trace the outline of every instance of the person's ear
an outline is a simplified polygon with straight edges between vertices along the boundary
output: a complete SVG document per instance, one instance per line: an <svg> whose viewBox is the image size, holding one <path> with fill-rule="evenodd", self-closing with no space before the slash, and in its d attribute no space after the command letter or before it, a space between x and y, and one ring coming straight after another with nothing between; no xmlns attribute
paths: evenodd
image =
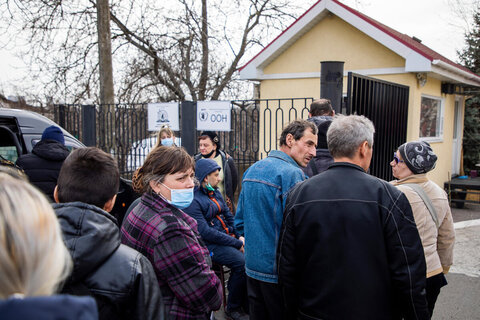
<svg viewBox="0 0 480 320"><path fill-rule="evenodd" d="M312 116L312 115L309 111L308 116L310 119Z"/></svg>
<svg viewBox="0 0 480 320"><path fill-rule="evenodd" d="M294 140L294 136L292 134L288 133L286 137L286 145L291 148Z"/></svg>
<svg viewBox="0 0 480 320"><path fill-rule="evenodd" d="M58 198L58 186L55 186L53 195L54 197L54 199L56 203L60 203L59 199Z"/></svg>
<svg viewBox="0 0 480 320"><path fill-rule="evenodd" d="M158 183L156 181L152 180L149 183L150 186L152 190L156 193L158 193Z"/></svg>
<svg viewBox="0 0 480 320"><path fill-rule="evenodd" d="M365 140L360 146L359 150L360 152L361 157L364 158L367 156L367 152L369 151L370 147L367 141Z"/></svg>
<svg viewBox="0 0 480 320"><path fill-rule="evenodd" d="M113 209L116 199L117 195L115 194L112 198L107 201L104 206L103 209L104 210L107 212L111 212L112 208Z"/></svg>

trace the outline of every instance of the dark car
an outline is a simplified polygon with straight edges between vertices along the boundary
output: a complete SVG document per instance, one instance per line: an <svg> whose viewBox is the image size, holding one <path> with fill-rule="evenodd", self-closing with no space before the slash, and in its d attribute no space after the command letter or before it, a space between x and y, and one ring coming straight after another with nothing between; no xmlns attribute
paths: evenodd
<svg viewBox="0 0 480 320"><path fill-rule="evenodd" d="M62 129L65 139L65 146L70 150L86 147L85 145L68 132L49 119L39 114L30 111L4 108L0 108L0 155L1 157L14 163L20 155L30 153L33 147L41 138L43 132L48 126L55 125ZM119 191L115 205L111 212L117 219L120 224L128 207L138 196L133 190L130 181L125 179L121 178Z"/></svg>

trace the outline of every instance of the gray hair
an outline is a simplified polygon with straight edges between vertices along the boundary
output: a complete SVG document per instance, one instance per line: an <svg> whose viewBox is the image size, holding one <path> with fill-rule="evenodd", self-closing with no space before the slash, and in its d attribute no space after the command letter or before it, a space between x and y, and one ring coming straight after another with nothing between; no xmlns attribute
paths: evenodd
<svg viewBox="0 0 480 320"><path fill-rule="evenodd" d="M295 138L293 139L297 140L301 139L304 135L306 129L311 129L313 133L313 134L317 135L318 131L318 130L317 126L313 123L305 120L294 120L285 127L282 132L280 138L279 142L280 146L282 146L286 145L286 138L288 134L290 134Z"/></svg>
<svg viewBox="0 0 480 320"><path fill-rule="evenodd" d="M69 274L72 266L70 255L64 244L59 223L51 206L43 194L27 182L13 177L4 173L0 173L0 299L5 299L16 293L22 294L26 296L39 296L50 295L56 292L59 287Z"/></svg>
<svg viewBox="0 0 480 320"><path fill-rule="evenodd" d="M366 141L371 148L373 145L375 129L373 124L367 117L356 115L343 116L345 115L337 115L334 119L327 133L327 140L329 152L331 153L332 157L337 158L342 157L353 158L359 146L365 141Z"/></svg>

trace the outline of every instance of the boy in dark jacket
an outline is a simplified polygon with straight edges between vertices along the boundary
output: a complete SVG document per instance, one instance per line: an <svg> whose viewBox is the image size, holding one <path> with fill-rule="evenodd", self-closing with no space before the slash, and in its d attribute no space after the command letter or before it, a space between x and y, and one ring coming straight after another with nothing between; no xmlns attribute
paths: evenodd
<svg viewBox="0 0 480 320"><path fill-rule="evenodd" d="M74 264L73 271L64 288L63 293L94 296L99 309L99 319L164 319L162 298L151 262L138 252L120 243L120 234L114 217L108 213L114 206L119 184L119 173L116 161L108 154L97 148L82 148L74 151L65 161L59 175L57 186L54 192L54 198L57 203L54 208L61 225L65 243L71 254Z"/></svg>
<svg viewBox="0 0 480 320"><path fill-rule="evenodd" d="M30 182L38 188L53 201L53 192L56 185L58 177L62 164L69 154L69 150L65 146L64 136L62 130L58 127L52 125L44 130L41 140L34 146L31 153L20 156L15 163L22 168L28 177Z"/></svg>
<svg viewBox="0 0 480 320"><path fill-rule="evenodd" d="M187 208L183 210L192 217L197 220L198 226L198 230L201 236L212 255L212 260L218 264L225 265L231 269L231 274L228 283L228 289L229 295L227 305L226 314L232 319L248 319L248 317L241 307L247 308L247 295L246 284L244 250L244 238L237 236L234 224L234 218L217 187L220 180L219 175L220 167L213 159L200 159L196 162L195 169L195 174L200 184L195 190L193 203Z"/></svg>

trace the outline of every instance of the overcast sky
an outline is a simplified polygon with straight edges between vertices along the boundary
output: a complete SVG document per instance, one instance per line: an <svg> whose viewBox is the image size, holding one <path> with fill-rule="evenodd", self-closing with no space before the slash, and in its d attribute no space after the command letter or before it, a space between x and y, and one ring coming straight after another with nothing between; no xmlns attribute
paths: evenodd
<svg viewBox="0 0 480 320"><path fill-rule="evenodd" d="M402 33L421 39L423 44L427 46L453 61L458 62L456 51L461 49L465 46L464 35L467 28L471 28L473 9L478 0L403 0L399 1L393 0L340 0L341 2Z"/></svg>
<svg viewBox="0 0 480 320"><path fill-rule="evenodd" d="M378 21L398 31L421 39L422 43L453 61L458 62L456 51L461 49L465 46L464 34L467 29L471 28L473 8L480 0L352 0L339 0L347 5L352 7ZM21 76L28 73L28 66L24 65L21 60L15 57L15 47L0 49L0 91L7 95L17 95L9 90L9 83L16 83ZM316 1L303 0L309 5L313 5ZM253 56L257 52L249 52L245 58Z"/></svg>

